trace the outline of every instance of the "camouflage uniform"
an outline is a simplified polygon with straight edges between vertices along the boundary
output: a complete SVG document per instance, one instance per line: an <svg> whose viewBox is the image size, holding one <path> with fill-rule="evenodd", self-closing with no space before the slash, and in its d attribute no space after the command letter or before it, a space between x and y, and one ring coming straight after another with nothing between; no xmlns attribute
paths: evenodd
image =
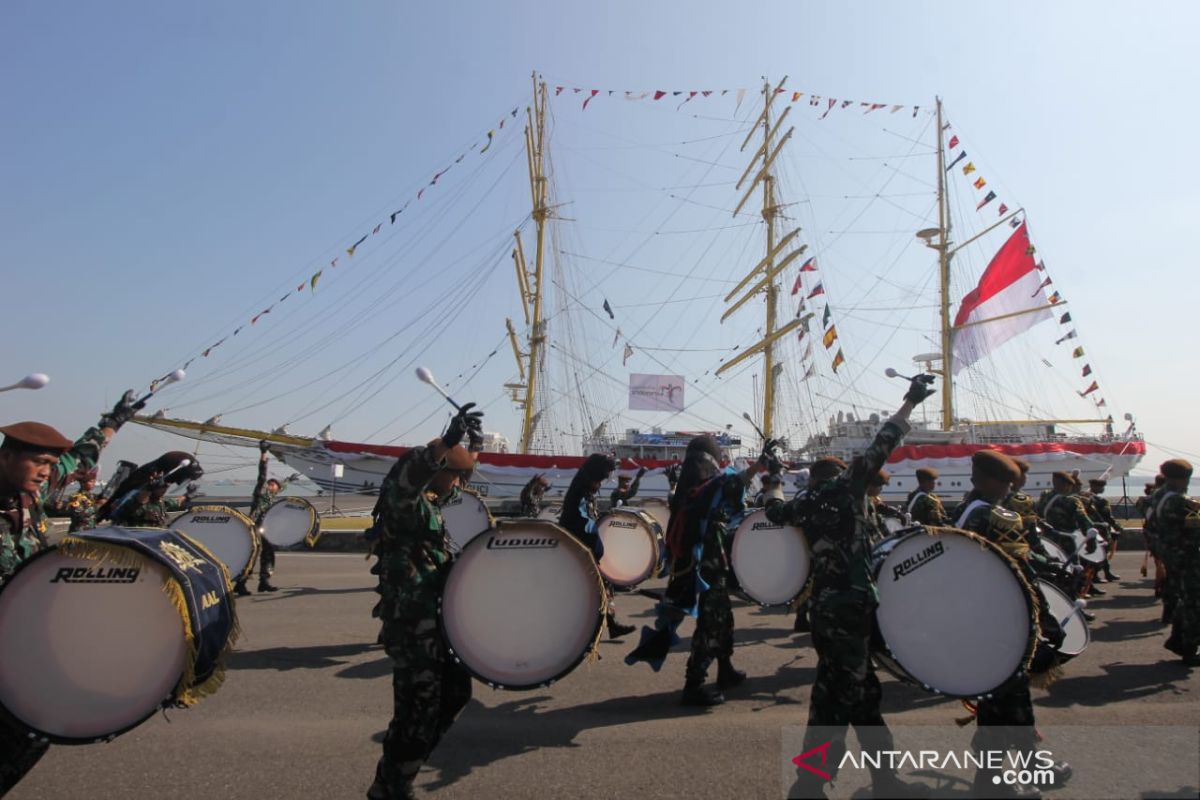
<svg viewBox="0 0 1200 800"><path fill-rule="evenodd" d="M1155 494L1154 519L1166 560L1167 578L1173 601L1170 618L1172 629L1166 645L1168 649L1186 657L1195 654L1200 644L1200 514L1200 505L1177 492L1164 487Z"/></svg>
<svg viewBox="0 0 1200 800"><path fill-rule="evenodd" d="M783 502L778 487L767 500L766 515L774 523L801 526L812 548L813 572L809 609L813 641L819 660L812 691L804 751L822 744L814 738L829 734L828 727L836 728L825 769L835 775L844 750L847 727L853 723L864 749L891 749L891 736L880 710L882 691L869 655L873 626L873 613L878 604L878 592L872 575L870 506L866 495L867 485L910 428L905 421L894 419L885 423L861 459L856 459L847 471L834 480L827 481L789 502Z"/></svg>
<svg viewBox="0 0 1200 800"><path fill-rule="evenodd" d="M541 488L539 477L533 477L522 489L519 498L522 517L536 518L540 514L545 490Z"/></svg>
<svg viewBox="0 0 1200 800"><path fill-rule="evenodd" d="M907 511L914 523L919 523L924 525L943 526L947 524L947 516L941 500L934 494L918 489L909 494L907 500Z"/></svg>
<svg viewBox="0 0 1200 800"><path fill-rule="evenodd" d="M268 460L260 458L256 484L252 495L250 515L257 528L261 528L263 518L274 501L276 495L266 489L268 466ZM263 537L259 537L261 547L259 565L260 581L265 582L268 576L272 573L276 559L276 549L274 545Z"/></svg>
<svg viewBox="0 0 1200 800"><path fill-rule="evenodd" d="M903 524L907 524L908 520L904 513L885 503L877 497L872 497L869 504L870 520L874 529L871 535L871 542L872 546L891 536L891 532L884 520L889 518L898 520Z"/></svg>
<svg viewBox="0 0 1200 800"><path fill-rule="evenodd" d="M1154 562L1154 591L1155 597L1164 597L1166 578L1166 573L1162 550L1152 512L1154 492L1140 496L1134 505L1143 520L1143 533L1145 548Z"/></svg>
<svg viewBox="0 0 1200 800"><path fill-rule="evenodd" d="M621 489L619 485L613 491L610 496L611 508L617 508L627 504L627 502L636 496L640 486L640 475L631 482L627 489Z"/></svg>
<svg viewBox="0 0 1200 800"><path fill-rule="evenodd" d="M96 524L96 500L90 492L78 491L67 501L65 510L71 521L70 523L69 532L94 529Z"/></svg>
<svg viewBox="0 0 1200 800"><path fill-rule="evenodd" d="M1096 525L1087 514L1083 502L1079 496L1047 491L1041 497L1035 507L1037 514L1053 529L1066 532L1078 530L1085 532Z"/></svg>
<svg viewBox="0 0 1200 800"><path fill-rule="evenodd" d="M165 528L169 527L170 519L169 513L183 510L185 503L175 499L165 497L158 500L151 499L144 503L138 502L137 497L131 500L113 514L113 525L129 527L142 527Z"/></svg>
<svg viewBox="0 0 1200 800"><path fill-rule="evenodd" d="M393 466L382 484L374 515L379 538L374 550L379 560L371 571L380 577L376 591L382 596L373 613L382 623L380 640L393 663L394 712L383 741L383 755L377 766L377 783L385 786L390 796L405 797L422 766L471 697L471 676L450 656L438 628L437 607L452 558L439 506L426 494L426 487L440 467L432 448L415 447Z"/></svg>
<svg viewBox="0 0 1200 800"><path fill-rule="evenodd" d="M60 492L78 469L90 470L94 467L107 440L99 428L94 427L87 430L70 451L62 454L38 495L22 494L0 497L0 586L11 576L19 564L47 546L45 536L47 525L44 504L47 498L56 492ZM27 732L0 719L0 797L16 785L47 751L48 745L29 738Z"/></svg>
<svg viewBox="0 0 1200 800"><path fill-rule="evenodd" d="M1037 584L1037 578L1030 561L1030 549L1023 530L1023 521L1018 514L1001 506L993 506L973 491L967 497L955 526L977 534L1000 546L1019 567L1035 593L1039 608L1040 634L1056 647L1062 643L1062 632ZM1022 673L977 703L977 721L980 728L975 738L975 744L979 749L1036 748L1035 722L1028 674ZM984 729L1004 725L1007 729L1002 733Z"/></svg>

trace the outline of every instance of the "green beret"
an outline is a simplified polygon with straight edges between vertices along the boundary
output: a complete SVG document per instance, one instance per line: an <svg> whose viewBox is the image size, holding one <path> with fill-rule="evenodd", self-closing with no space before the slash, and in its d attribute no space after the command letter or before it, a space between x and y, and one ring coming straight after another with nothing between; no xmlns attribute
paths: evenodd
<svg viewBox="0 0 1200 800"><path fill-rule="evenodd" d="M916 470L916 477L919 481L924 480L937 480L939 477L939 472L935 469L927 467L921 467Z"/></svg>
<svg viewBox="0 0 1200 800"><path fill-rule="evenodd" d="M1193 470L1192 464L1184 459L1172 459L1162 463L1160 467L1160 471L1163 476L1168 479L1182 479L1186 480L1191 478Z"/></svg>
<svg viewBox="0 0 1200 800"><path fill-rule="evenodd" d="M981 450L974 453L972 457L972 476L989 478L1000 481L1011 482L1017 480L1021 471L1011 458L997 451L991 450Z"/></svg>
<svg viewBox="0 0 1200 800"><path fill-rule="evenodd" d="M0 431L5 437L3 444L4 448L60 454L69 450L74 446L73 442L51 426L38 422L26 421L0 427Z"/></svg>

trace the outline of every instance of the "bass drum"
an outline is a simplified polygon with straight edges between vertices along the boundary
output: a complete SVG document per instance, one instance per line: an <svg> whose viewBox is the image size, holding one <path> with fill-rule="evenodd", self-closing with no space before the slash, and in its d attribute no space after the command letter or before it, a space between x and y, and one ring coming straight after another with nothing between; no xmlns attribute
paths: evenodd
<svg viewBox="0 0 1200 800"><path fill-rule="evenodd" d="M601 574L609 583L619 587L634 587L656 574L664 548L663 531L655 519L644 511L628 508L617 508L602 516L598 523L598 534L603 545L603 554L598 565Z"/></svg>
<svg viewBox="0 0 1200 800"><path fill-rule="evenodd" d="M1090 644L1090 631L1082 610L1082 604L1077 605L1060 589L1044 580L1039 580L1038 584L1046 600L1051 614L1057 619L1065 634L1064 642L1056 651L1065 659L1073 658L1083 653Z"/></svg>
<svg viewBox="0 0 1200 800"><path fill-rule="evenodd" d="M793 526L776 524L767 519L764 510L758 509L745 516L735 530L730 555L733 571L743 593L753 601L763 606L775 606L788 605L801 595L808 583L812 566L811 549L801 529Z"/></svg>
<svg viewBox="0 0 1200 800"><path fill-rule="evenodd" d="M472 491L464 489L459 491L458 495L441 507L445 529L450 539L461 549L473 539L493 526L493 519L484 502Z"/></svg>
<svg viewBox="0 0 1200 800"><path fill-rule="evenodd" d="M1058 564L1063 565L1067 564L1070 560L1065 550L1053 541L1047 538L1043 537L1041 543L1044 549L1051 560Z"/></svg>
<svg viewBox="0 0 1200 800"><path fill-rule="evenodd" d="M958 529L917 527L908 533L882 543L874 551L874 574L879 593L876 661L900 678L949 697L981 698L1028 669L1037 639L1036 598L1017 567L998 547L973 534Z"/></svg>
<svg viewBox="0 0 1200 800"><path fill-rule="evenodd" d="M641 509L652 517L664 531L668 528L670 516L670 510L667 501L661 498L645 498L641 504Z"/></svg>
<svg viewBox="0 0 1200 800"><path fill-rule="evenodd" d="M236 626L227 570L209 551L187 536L168 530L107 527L70 535L61 545L42 551L22 564L0 592L0 708L33 735L60 744L83 744L110 739L136 726L163 707L193 704L219 686L223 671L219 668Z"/></svg>
<svg viewBox="0 0 1200 800"><path fill-rule="evenodd" d="M233 579L247 578L257 560L261 546L253 521L242 513L226 506L212 505L201 505L192 507L175 518L170 525L172 530L185 534L201 544L225 565Z"/></svg>
<svg viewBox="0 0 1200 800"><path fill-rule="evenodd" d="M572 671L592 649L599 635L607 600L603 582L590 550L556 525L545 521L520 519L499 522L496 528L474 538L460 553L449 570L438 611L442 634L452 654L474 677L494 688L521 690L547 686Z"/></svg>
<svg viewBox="0 0 1200 800"><path fill-rule="evenodd" d="M261 536L273 545L280 548L290 548L304 541L310 547L314 546L320 535L320 517L315 507L304 498L290 497L280 499L273 503L263 515L260 530Z"/></svg>

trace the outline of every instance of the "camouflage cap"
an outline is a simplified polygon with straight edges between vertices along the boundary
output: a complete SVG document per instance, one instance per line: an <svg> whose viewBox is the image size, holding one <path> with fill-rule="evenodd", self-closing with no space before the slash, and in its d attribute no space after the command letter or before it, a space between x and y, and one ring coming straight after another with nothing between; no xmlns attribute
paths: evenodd
<svg viewBox="0 0 1200 800"><path fill-rule="evenodd" d="M983 477L1001 481L1010 482L1017 480L1021 472L1015 462L1007 456L997 451L991 450L981 450L974 453L972 457L972 477Z"/></svg>
<svg viewBox="0 0 1200 800"><path fill-rule="evenodd" d="M1167 479L1190 479L1194 469L1189 461L1182 459L1171 459L1161 464L1160 469L1161 474Z"/></svg>
<svg viewBox="0 0 1200 800"><path fill-rule="evenodd" d="M54 428L46 424L32 421L24 421L0 427L0 432L5 436L3 448L26 450L60 454L72 448L75 444Z"/></svg>
<svg viewBox="0 0 1200 800"><path fill-rule="evenodd" d="M936 480L940 477L940 473L936 469L928 467L921 467L916 470L916 477L919 481L928 480Z"/></svg>

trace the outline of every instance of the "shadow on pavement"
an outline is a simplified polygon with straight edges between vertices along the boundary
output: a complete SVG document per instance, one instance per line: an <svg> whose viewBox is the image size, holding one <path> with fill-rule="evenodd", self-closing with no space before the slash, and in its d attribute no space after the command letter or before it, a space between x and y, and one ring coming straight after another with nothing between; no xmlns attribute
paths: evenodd
<svg viewBox="0 0 1200 800"><path fill-rule="evenodd" d="M492 708L485 708L474 699L428 762L440 772L435 779L419 786L427 793L453 784L473 771L510 757L546 747L581 747L575 740L582 731L655 719L660 720L704 714L705 710L680 706L680 689L652 694L614 698L597 703L539 711L540 704L550 699L546 696L521 697ZM372 739L382 742L382 732Z"/></svg>
<svg viewBox="0 0 1200 800"><path fill-rule="evenodd" d="M1092 642L1110 642L1154 636L1160 636L1165 640L1168 628L1157 620L1117 620L1104 623L1097 626L1093 623L1091 634Z"/></svg>
<svg viewBox="0 0 1200 800"><path fill-rule="evenodd" d="M344 665L348 658L374 651L382 652L382 646L375 643L352 643L348 644L326 645L293 648L289 647L281 647L258 650L233 650L226 659L226 668L231 670L242 669L272 669L280 671L289 671L295 669L320 669Z"/></svg>
<svg viewBox="0 0 1200 800"><path fill-rule="evenodd" d="M1177 660L1152 663L1128 664L1118 662L1101 666L1105 674L1074 677L1069 676L1069 663L1067 676L1052 686L1048 697L1039 700L1037 704L1053 707L1068 707L1073 705L1098 706L1135 699L1165 692L1184 692L1175 683L1188 680L1190 671Z"/></svg>

